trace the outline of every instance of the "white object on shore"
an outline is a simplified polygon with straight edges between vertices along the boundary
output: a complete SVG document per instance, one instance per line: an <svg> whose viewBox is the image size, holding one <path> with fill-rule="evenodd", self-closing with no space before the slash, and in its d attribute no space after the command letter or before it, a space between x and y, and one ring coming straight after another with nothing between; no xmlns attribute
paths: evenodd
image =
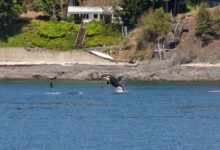
<svg viewBox="0 0 220 150"><path fill-rule="evenodd" d="M114 58L109 55L106 54L98 51L90 51L90 53L105 59L114 60Z"/></svg>
<svg viewBox="0 0 220 150"><path fill-rule="evenodd" d="M220 67L220 63L215 64L205 63L191 63L187 64L180 65L183 67L191 67L193 68L198 67L202 67L200 68L205 67L207 68L212 67Z"/></svg>

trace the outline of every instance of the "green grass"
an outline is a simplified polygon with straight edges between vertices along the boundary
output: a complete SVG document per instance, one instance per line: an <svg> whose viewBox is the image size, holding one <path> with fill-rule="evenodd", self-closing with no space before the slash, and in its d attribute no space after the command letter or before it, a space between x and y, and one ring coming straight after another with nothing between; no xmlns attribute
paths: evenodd
<svg viewBox="0 0 220 150"><path fill-rule="evenodd" d="M119 32L119 27L112 25L108 25L100 22L94 21L91 22L85 25L86 31L86 37L84 43L85 47L91 47L102 46L106 46L118 44L121 40L122 39L121 34L120 30Z"/></svg>
<svg viewBox="0 0 220 150"><path fill-rule="evenodd" d="M57 22L41 22L39 23L25 23L15 24L5 27L0 33L0 47L40 47L48 49L65 50L70 50L74 49L74 45L75 41L80 25L76 25L71 23L63 22L65 23ZM85 25L86 31L86 37L84 43L84 47L88 48L89 47L111 45L118 43L121 38L120 30L119 32L118 28L112 25L108 25L98 22L94 21Z"/></svg>

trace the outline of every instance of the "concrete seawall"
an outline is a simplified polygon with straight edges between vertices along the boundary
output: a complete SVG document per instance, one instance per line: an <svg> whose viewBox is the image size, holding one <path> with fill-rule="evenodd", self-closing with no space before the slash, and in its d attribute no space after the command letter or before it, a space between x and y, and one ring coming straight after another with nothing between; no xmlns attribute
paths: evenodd
<svg viewBox="0 0 220 150"><path fill-rule="evenodd" d="M64 52L56 51L52 51L37 49L14 48L13 48L0 48L0 60L1 64L8 63L25 63L29 64L33 63L51 64L55 63L56 64L70 63L85 64L105 64L114 63L110 61L105 59L100 58L91 54L87 52L81 51L72 51Z"/></svg>

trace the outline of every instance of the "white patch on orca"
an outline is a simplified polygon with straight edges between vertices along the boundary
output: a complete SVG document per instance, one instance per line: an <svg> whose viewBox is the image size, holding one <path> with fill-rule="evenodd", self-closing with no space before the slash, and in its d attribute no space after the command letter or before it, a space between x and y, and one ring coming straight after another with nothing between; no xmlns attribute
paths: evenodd
<svg viewBox="0 0 220 150"><path fill-rule="evenodd" d="M120 86L118 87L116 87L116 92L119 93L124 93L125 92L123 88Z"/></svg>

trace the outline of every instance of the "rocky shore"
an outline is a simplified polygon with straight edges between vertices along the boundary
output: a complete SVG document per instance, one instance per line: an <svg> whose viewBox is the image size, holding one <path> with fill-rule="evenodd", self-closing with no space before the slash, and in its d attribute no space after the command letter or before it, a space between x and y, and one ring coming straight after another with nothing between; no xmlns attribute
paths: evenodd
<svg viewBox="0 0 220 150"><path fill-rule="evenodd" d="M146 62L136 67L111 66L91 65L84 65L76 64L71 66L53 65L44 65L22 66L0 66L0 79L48 79L53 77L57 77L57 79L62 79L83 80L100 80L101 74L108 73L117 76L123 76L123 80L133 80L156 81L220 81L220 67L186 67L178 65L176 66L170 66L169 63L164 64L156 62Z"/></svg>
<svg viewBox="0 0 220 150"><path fill-rule="evenodd" d="M220 65L206 65L200 64L195 65L191 64L181 65L173 60L159 61L155 60L147 62L142 62L137 66L130 66L124 65L99 58L85 52L80 53L78 52L43 52L26 50L21 48L19 49L0 49L0 79L47 79L55 77L58 79L85 80L100 80L102 74L108 73L117 76L123 76L123 80L132 80L155 81L220 81ZM41 56L43 53L43 57Z"/></svg>

